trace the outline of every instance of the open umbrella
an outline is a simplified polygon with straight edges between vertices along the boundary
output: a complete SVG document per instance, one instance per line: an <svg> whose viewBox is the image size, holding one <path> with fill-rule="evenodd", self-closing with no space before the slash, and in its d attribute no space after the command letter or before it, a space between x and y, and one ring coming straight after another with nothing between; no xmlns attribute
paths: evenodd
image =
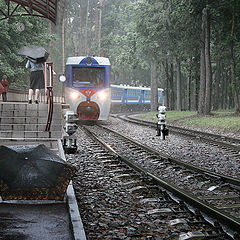
<svg viewBox="0 0 240 240"><path fill-rule="evenodd" d="M18 55L22 56L34 62L41 63L45 62L47 59L49 55L49 54L43 47L34 45L29 45L31 46L24 46L19 49Z"/></svg>
<svg viewBox="0 0 240 240"><path fill-rule="evenodd" d="M46 199L51 200L63 200L67 187L76 170L74 167L64 161L47 148L44 144L39 145L13 146L0 146L0 193L4 201L5 200L23 200L27 199L32 200Z"/></svg>

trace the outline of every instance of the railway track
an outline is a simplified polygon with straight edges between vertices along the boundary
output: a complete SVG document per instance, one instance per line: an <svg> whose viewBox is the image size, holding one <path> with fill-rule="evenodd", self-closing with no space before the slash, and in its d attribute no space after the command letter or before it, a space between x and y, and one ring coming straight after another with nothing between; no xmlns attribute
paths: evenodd
<svg viewBox="0 0 240 240"><path fill-rule="evenodd" d="M105 147L110 150L137 171L150 178L155 182L174 194L176 196L193 206L199 209L202 213L218 220L224 230L235 239L239 239L239 230L240 223L239 219L240 215L240 200L239 192L240 182L236 179L227 176L219 175L215 173L192 165L170 157L133 140L118 133L101 126L93 126L88 127L88 131L95 132L95 137L99 136L101 142L105 142ZM215 224L217 224L214 220L210 220Z"/></svg>
<svg viewBox="0 0 240 240"><path fill-rule="evenodd" d="M171 135L171 133L180 134L189 137L204 141L211 144L219 146L225 149L229 149L234 151L236 152L234 153L239 155L240 151L240 138L236 138L210 133L203 132L191 129L183 128L184 127L179 127L168 124L167 126L169 129ZM143 119L137 119L133 116L129 115L119 115L121 114L113 116L129 122L146 126L154 128L156 128L156 123L151 121L141 120Z"/></svg>

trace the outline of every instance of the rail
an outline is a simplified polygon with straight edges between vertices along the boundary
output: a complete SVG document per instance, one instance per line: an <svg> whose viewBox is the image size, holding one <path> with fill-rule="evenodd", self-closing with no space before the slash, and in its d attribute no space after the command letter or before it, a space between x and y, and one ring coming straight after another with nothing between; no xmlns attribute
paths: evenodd
<svg viewBox="0 0 240 240"><path fill-rule="evenodd" d="M195 208L200 209L201 212L210 217L222 223L223 228L227 227L237 237L233 239L239 239L240 228L239 211L239 205L234 203L232 199L236 196L233 194L239 192L240 181L231 177L218 174L184 162L178 159L173 158L137 141L103 125L98 125L99 128L94 127L94 132L88 127L81 126L82 129L91 137L100 143L107 149L132 168L146 176L154 180L154 182L171 192L175 196L183 200ZM196 188L186 180L186 176L182 173L188 171L193 183L194 177L198 183L199 183L205 180L212 186L218 186L218 192L213 193L206 187L196 185ZM141 153L139 158L137 154L131 154L134 150ZM112 134L105 134L106 130ZM225 197L225 202L220 200ZM178 182L174 181L178 176ZM120 139L124 139L122 144ZM114 139L113 135L118 136ZM103 129L100 133L99 129ZM230 202L226 202L228 198ZM157 158L161 161L156 161ZM228 209L234 209L231 211Z"/></svg>

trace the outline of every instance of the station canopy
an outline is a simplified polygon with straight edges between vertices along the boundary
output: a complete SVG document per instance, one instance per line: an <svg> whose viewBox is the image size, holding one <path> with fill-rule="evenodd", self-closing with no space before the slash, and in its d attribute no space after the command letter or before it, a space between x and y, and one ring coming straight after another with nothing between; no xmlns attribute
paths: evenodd
<svg viewBox="0 0 240 240"><path fill-rule="evenodd" d="M46 18L56 24L57 12L57 6L58 0L5 0L5 2L7 6L5 10L1 9L0 10L0 20L3 20L11 17L22 16L36 16Z"/></svg>

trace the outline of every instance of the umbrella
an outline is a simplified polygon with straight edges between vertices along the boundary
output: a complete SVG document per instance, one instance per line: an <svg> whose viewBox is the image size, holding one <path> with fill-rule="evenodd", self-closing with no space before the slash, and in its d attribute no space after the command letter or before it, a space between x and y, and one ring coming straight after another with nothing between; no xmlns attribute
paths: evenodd
<svg viewBox="0 0 240 240"><path fill-rule="evenodd" d="M0 146L0 193L3 200L27 200L25 199L34 200L44 199L53 200L63 200L67 187L76 170L74 167L64 161L42 144L40 145L12 146Z"/></svg>
<svg viewBox="0 0 240 240"><path fill-rule="evenodd" d="M45 62L47 59L49 55L49 54L43 47L34 45L29 45L31 46L24 46L19 49L18 55L22 56L34 62L41 63Z"/></svg>

